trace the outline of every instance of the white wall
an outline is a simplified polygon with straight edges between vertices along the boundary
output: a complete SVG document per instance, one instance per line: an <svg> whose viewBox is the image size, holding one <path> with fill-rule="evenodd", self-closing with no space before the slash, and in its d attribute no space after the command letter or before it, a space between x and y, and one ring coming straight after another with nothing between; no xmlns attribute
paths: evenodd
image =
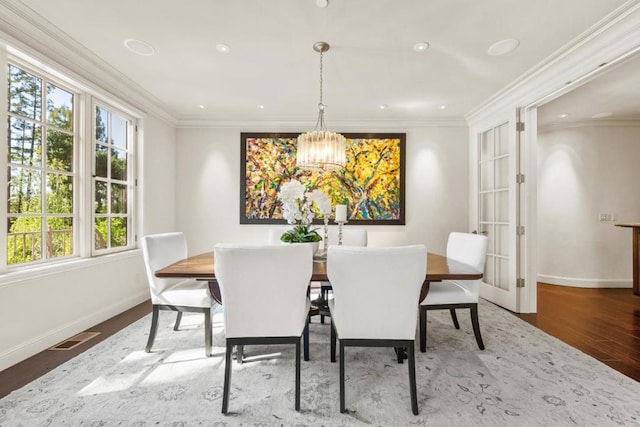
<svg viewBox="0 0 640 427"><path fill-rule="evenodd" d="M614 222L636 222L640 220L640 193L638 187L640 180L640 169L637 164L640 157L640 122L631 122L619 127L616 123L593 125L571 125L538 131L538 280L547 283L585 287L631 287L632 267L631 229L615 227ZM614 213L617 221L599 221L599 213Z"/></svg>
<svg viewBox="0 0 640 427"><path fill-rule="evenodd" d="M140 183L143 196L139 204L143 218L138 236L162 232L174 231L176 216L174 206L176 198L176 128L152 115L148 115L144 121L142 139L144 143L139 151L140 160L139 164L141 170L139 175L142 179Z"/></svg>
<svg viewBox="0 0 640 427"><path fill-rule="evenodd" d="M141 252L136 250L124 253L77 261L56 266L48 266L36 271L9 273L0 277L0 371L88 328L149 299L148 289ZM139 148L139 182L144 191L139 204L144 204L140 218L146 229L156 232L175 230L175 128L156 118L149 115L144 121L145 142ZM140 348L144 348L145 343L141 341ZM144 157L144 166L140 161Z"/></svg>
<svg viewBox="0 0 640 427"><path fill-rule="evenodd" d="M468 130L466 126L434 126L428 127L411 127L404 129L384 130L388 132L406 132L406 226L368 226L369 244L374 246L425 243L429 251L443 253L449 231L467 231L468 221L468 149L467 138ZM187 233L190 253L210 251L216 242L267 242L269 225L239 224L240 170L240 133L245 129L233 128L202 128L179 128L177 135L177 228ZM261 129L266 132L278 132L272 129Z"/></svg>

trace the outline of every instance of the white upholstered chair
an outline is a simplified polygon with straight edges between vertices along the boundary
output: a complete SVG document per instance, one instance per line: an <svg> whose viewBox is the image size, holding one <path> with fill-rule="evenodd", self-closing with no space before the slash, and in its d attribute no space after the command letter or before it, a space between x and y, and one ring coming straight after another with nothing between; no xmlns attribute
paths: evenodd
<svg viewBox="0 0 640 427"><path fill-rule="evenodd" d="M366 228L361 227L343 226L342 246L347 246L366 247L368 243L368 236ZM327 307L328 294L331 290L331 284L327 282L320 282L320 291L318 299L314 301L318 308L317 312L320 316L321 323L324 323L324 318L327 313L326 309ZM328 226L328 246L338 245L339 239L339 233L338 226Z"/></svg>
<svg viewBox="0 0 640 427"><path fill-rule="evenodd" d="M391 347L408 350L408 363L411 403L413 414L418 414L415 371L415 357L414 346L416 330L416 314L421 288L426 276L426 249L424 245L387 248L374 248L339 246L329 246L327 265L327 273L333 288L334 298L329 301L331 316L331 361L335 363L336 337L340 339L340 411L345 413L345 371L344 367L345 355L344 349L349 346L368 347ZM384 315L378 310L371 307L380 307L380 294L384 294Z"/></svg>
<svg viewBox="0 0 640 427"><path fill-rule="evenodd" d="M143 236L141 243L153 309L151 327L146 347L146 352L150 352L156 337L158 319L160 310L167 310L176 311L177 315L174 330L178 330L183 312L200 312L204 314L205 320L204 326L205 334L205 351L207 356L211 356L212 337L211 310L215 303L209 291L207 282L190 279L170 278L159 278L155 276L155 271L188 257L187 241L183 233L179 232L168 233Z"/></svg>
<svg viewBox="0 0 640 427"><path fill-rule="evenodd" d="M242 346L258 344L295 344L296 354L295 409L300 410L300 340L303 334L308 338L307 318L310 305L307 292L313 269L312 251L310 245L278 245L256 246L217 244L214 249L216 275L224 304L224 319L226 342L225 375L223 395L222 412L227 414L232 367L231 358L233 346Z"/></svg>
<svg viewBox="0 0 640 427"><path fill-rule="evenodd" d="M362 227L343 226L342 246L355 246L362 247L367 246L368 240L367 228ZM314 306L310 313L310 318L319 314L321 323L324 323L325 315L329 314L327 305L328 293L331 289L330 283L326 282L319 282L320 286L319 297L312 302ZM269 244L278 244L280 241L280 236L292 226L288 225L286 226L274 226L269 229ZM337 226L328 226L328 245L338 245L339 239L339 231ZM323 225L318 225L317 232L324 238L324 232ZM308 360L308 356L305 351L305 360Z"/></svg>
<svg viewBox="0 0 640 427"><path fill-rule="evenodd" d="M460 329L455 309L470 309L471 319L477 345L483 351L485 347L481 335L478 317L478 305L480 286L480 279L471 281L454 281L430 282L428 294L420 305L420 352L426 352L426 346L427 310L449 309L455 328ZM468 233L453 232L449 235L446 252L447 257L471 266L479 272L484 272L488 246L488 238L483 235Z"/></svg>

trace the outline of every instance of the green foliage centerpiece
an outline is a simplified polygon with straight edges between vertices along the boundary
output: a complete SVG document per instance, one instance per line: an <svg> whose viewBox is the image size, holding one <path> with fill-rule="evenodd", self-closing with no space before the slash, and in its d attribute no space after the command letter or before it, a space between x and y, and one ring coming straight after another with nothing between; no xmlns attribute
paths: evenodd
<svg viewBox="0 0 640 427"><path fill-rule="evenodd" d="M331 203L329 198L321 190L315 190L311 192L306 192L306 188L303 184L296 180L292 180L283 184L278 194L278 198L282 203L283 217L294 227L283 234L280 240L287 243L297 243L320 242L322 238L315 229L311 229L311 224L315 215L310 203L315 203L320 213L325 216L331 212Z"/></svg>

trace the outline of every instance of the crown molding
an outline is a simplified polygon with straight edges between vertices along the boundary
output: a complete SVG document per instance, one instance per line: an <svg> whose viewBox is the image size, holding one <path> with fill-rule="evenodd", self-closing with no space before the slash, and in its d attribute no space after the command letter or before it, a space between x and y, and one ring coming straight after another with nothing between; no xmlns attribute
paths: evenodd
<svg viewBox="0 0 640 427"><path fill-rule="evenodd" d="M131 80L108 63L22 3L16 0L0 0L0 36L7 44L45 64L49 63L60 69L84 87L93 88L96 93L121 100L146 114L153 114L175 127L176 120L167 107L160 100ZM92 76L90 81L84 76Z"/></svg>
<svg viewBox="0 0 640 427"><path fill-rule="evenodd" d="M621 58L625 58L640 51L640 0L629 0L590 28L556 51L530 70L466 114L465 119L470 123L477 123L498 112L516 108L530 106L543 99L549 101L549 95L558 96L584 83L595 75L616 64Z"/></svg>
<svg viewBox="0 0 640 427"><path fill-rule="evenodd" d="M337 132L362 132L362 128L372 132L391 131L389 130L402 131L408 128L468 128L466 120L459 118L449 118L451 119L427 120L374 120L342 121L332 121L332 131ZM234 129L240 128L244 131L265 131L265 129L278 129L281 131L288 131L299 132L303 129L312 129L315 123L308 121L296 120L284 121L286 120L268 121L231 121L199 119L192 119L190 120L178 120L176 126L178 129L201 128Z"/></svg>

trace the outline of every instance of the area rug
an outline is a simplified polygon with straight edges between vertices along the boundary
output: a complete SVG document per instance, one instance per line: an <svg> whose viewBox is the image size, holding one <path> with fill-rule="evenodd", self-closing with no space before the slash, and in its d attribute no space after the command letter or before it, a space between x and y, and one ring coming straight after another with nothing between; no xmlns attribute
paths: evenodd
<svg viewBox="0 0 640 427"><path fill-rule="evenodd" d="M447 310L428 312L428 345L426 353L416 352L419 416L412 415L409 394L407 364L398 364L391 349L349 348L346 352L346 415L339 412L338 363L329 362L329 325L311 324L311 360L302 364L301 412L294 411L294 352L292 347L280 346L245 347L246 362L241 365L234 362L228 415L221 414L224 362L224 336L221 312L214 315L214 357L204 357L202 315L184 315L181 331L172 331L173 313L162 312L157 339L152 354L144 352L150 321L147 316L56 369L0 400L0 426L365 426L640 426L640 384L524 322L490 303L481 301L480 320L486 350L478 351L467 314L459 313L461 330L454 329Z"/></svg>

